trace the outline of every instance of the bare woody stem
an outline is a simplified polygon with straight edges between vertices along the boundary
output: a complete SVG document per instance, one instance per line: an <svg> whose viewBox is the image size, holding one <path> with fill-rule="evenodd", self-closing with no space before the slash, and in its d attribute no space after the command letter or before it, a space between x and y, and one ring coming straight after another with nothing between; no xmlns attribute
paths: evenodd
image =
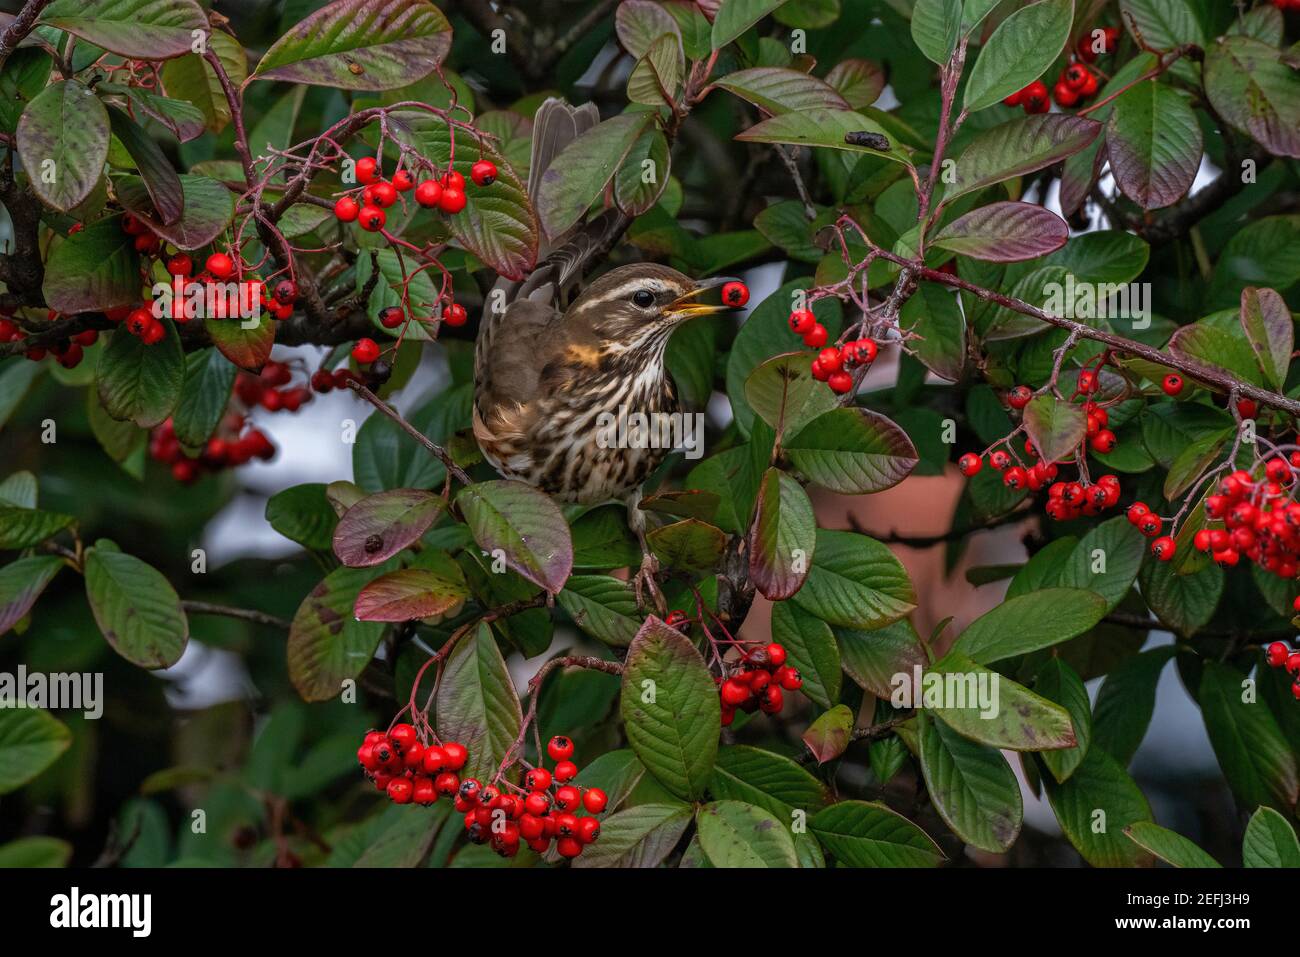
<svg viewBox="0 0 1300 957"><path fill-rule="evenodd" d="M12 21L0 34L0 68L4 65L10 55L34 28L36 20L52 0L28 0Z"/></svg>
<svg viewBox="0 0 1300 957"><path fill-rule="evenodd" d="M291 624L288 620L253 609L247 609L219 604L193 600L185 600L180 603L184 611L188 614L220 616L243 620L288 631Z"/></svg>
<svg viewBox="0 0 1300 957"><path fill-rule="evenodd" d="M377 396L363 384L352 377L348 384L356 393L393 421L404 431L413 438L443 464L451 475L463 485L470 485L472 480L454 461L445 449L435 443L409 423L393 408Z"/></svg>

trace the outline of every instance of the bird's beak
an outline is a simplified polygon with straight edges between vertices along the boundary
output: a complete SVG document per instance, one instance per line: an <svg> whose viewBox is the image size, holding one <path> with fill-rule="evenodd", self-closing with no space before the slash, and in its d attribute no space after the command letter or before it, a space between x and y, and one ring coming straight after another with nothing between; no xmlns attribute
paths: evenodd
<svg viewBox="0 0 1300 957"><path fill-rule="evenodd" d="M739 281L732 277L724 276L697 281L693 289L672 302L665 311L666 315L674 321L681 321L698 316L730 311L735 307L719 302L700 302L701 297L707 297L728 282Z"/></svg>

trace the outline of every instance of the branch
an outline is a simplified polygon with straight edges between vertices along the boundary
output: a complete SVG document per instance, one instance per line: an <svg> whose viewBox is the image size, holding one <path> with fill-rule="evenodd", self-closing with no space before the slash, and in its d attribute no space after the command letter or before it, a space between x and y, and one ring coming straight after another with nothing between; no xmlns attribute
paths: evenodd
<svg viewBox="0 0 1300 957"><path fill-rule="evenodd" d="M289 621L260 611L229 606L201 601L183 600L180 605L187 614L207 615L228 617L265 625L287 631L291 625Z"/></svg>
<svg viewBox="0 0 1300 957"><path fill-rule="evenodd" d="M4 65L11 54L33 29L39 16L53 0L29 0L5 29L0 32L0 69Z"/></svg>
<svg viewBox="0 0 1300 957"><path fill-rule="evenodd" d="M348 384L354 391L378 410L392 420L442 463L451 475L464 485L469 485L472 481L464 470L460 468L443 448L435 443L409 423L394 409L384 402L362 383L351 377Z"/></svg>

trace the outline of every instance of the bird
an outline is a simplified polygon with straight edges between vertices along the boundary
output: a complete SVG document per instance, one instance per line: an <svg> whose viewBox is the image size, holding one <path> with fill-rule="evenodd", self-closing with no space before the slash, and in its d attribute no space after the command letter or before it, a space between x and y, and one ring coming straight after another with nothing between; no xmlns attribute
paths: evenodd
<svg viewBox="0 0 1300 957"><path fill-rule="evenodd" d="M729 305L704 301L709 291L735 279L728 277L696 280L675 269L648 261L616 267L585 281L626 226L626 216L613 209L555 239L527 278L499 280L486 298L475 351L475 390L472 419L473 434L486 460L502 475L534 486L561 502L584 504L622 501L641 549L642 562L633 579L638 605L645 606L647 594L662 614L666 607L656 579L659 565L647 543L645 513L640 507L643 483L672 451L668 448L618 447L601 425L631 413L677 413L684 410L664 360L671 333L689 318L728 311ZM594 106L573 107L559 98L545 101L536 113L528 182L531 197L550 163L566 144L599 121Z"/></svg>

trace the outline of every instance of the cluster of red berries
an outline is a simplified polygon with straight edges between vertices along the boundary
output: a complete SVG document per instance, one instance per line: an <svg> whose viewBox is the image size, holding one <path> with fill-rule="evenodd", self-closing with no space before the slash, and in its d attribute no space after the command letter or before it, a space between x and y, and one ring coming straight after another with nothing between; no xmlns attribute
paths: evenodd
<svg viewBox="0 0 1300 957"><path fill-rule="evenodd" d="M812 363L811 372L815 379L825 382L837 394L849 393L853 387L852 370L870 364L878 354L878 345L872 339L863 339L847 342L840 346L827 346L828 334L824 326L817 321L812 311L808 309L799 309L791 312L788 322L790 329L803 340L805 346L820 350Z"/></svg>
<svg viewBox="0 0 1300 957"><path fill-rule="evenodd" d="M358 761L377 790L386 794L393 803L431 805L441 796L457 796L462 783L457 773L463 768L468 758L468 749L456 741L427 745L421 742L416 728L408 723L398 723L387 732L369 731L357 751Z"/></svg>
<svg viewBox="0 0 1300 957"><path fill-rule="evenodd" d="M1207 496L1204 503L1206 517L1214 522L1223 522L1221 527L1199 529L1192 540L1197 550L1211 554L1215 562L1224 567L1234 567L1244 556L1280 578L1292 580L1300 573L1300 503L1291 500L1288 491L1300 470L1300 452L1292 452L1288 459L1276 455L1265 462L1263 475L1258 481L1247 470L1237 470L1223 479L1214 494Z"/></svg>
<svg viewBox="0 0 1300 957"><path fill-rule="evenodd" d="M1098 54L1094 46L1093 32L1089 31L1079 39L1076 49L1076 58L1065 67L1050 91L1042 80L1037 80L1004 99L1004 105L1011 107L1020 106L1028 114L1039 114L1048 112L1053 99L1061 108L1071 108L1095 96L1099 88L1098 76L1085 64L1094 62ZM1098 31L1103 54L1114 53L1119 37L1119 28L1106 27Z"/></svg>
<svg viewBox="0 0 1300 957"><path fill-rule="evenodd" d="M1161 534L1163 529L1163 520L1157 515L1143 502L1138 501L1129 507L1126 513L1127 520L1145 536L1152 540L1151 552L1159 561L1169 561L1174 557L1176 550L1176 542L1172 536Z"/></svg>
<svg viewBox="0 0 1300 957"><path fill-rule="evenodd" d="M234 388L235 393L245 405L251 408L260 406L269 412L287 411L295 412L312 398L311 389L305 386L290 387L293 377L291 367L286 363L271 360L266 362L259 375L241 371L237 376Z"/></svg>
<svg viewBox="0 0 1300 957"><path fill-rule="evenodd" d="M256 428L244 430L246 418L235 412L227 416L220 433L211 437L197 457L188 455L176 436L172 419L168 419L151 433L148 452L153 459L170 466L172 476L176 481L187 484L196 480L205 471L214 472L243 465L255 458L265 461L273 458L276 449L265 434Z"/></svg>
<svg viewBox="0 0 1300 957"><path fill-rule="evenodd" d="M383 350L376 341L368 337L361 337L354 345L351 351L352 358L360 365L367 365L378 360ZM408 320L407 312L399 306L389 306L380 310L377 317L383 328L394 329L405 324ZM468 312L464 306L453 301L442 308L441 321L452 327L462 327L468 320Z"/></svg>
<svg viewBox="0 0 1300 957"><path fill-rule="evenodd" d="M1280 10L1285 11L1289 10L1300 11L1300 0L1272 0L1273 5Z"/></svg>
<svg viewBox="0 0 1300 957"><path fill-rule="evenodd" d="M362 229L373 232L383 229L386 222L385 210L397 203L402 194L413 190L416 203L425 208L435 208L449 215L457 214L466 207L465 180L460 173L450 169L440 177L422 180L418 184L410 170L398 169L389 180L384 179L379 162L371 156L356 161L355 172L357 182L361 184L360 199L348 194L342 196L334 203L334 214L340 222L356 222ZM491 161L481 159L471 166L471 179L478 187L486 187L495 182L499 170Z"/></svg>
<svg viewBox="0 0 1300 957"><path fill-rule="evenodd" d="M726 677L720 675L714 678L718 685L721 703L721 724L726 727L732 723L737 709L750 713L760 710L769 715L779 713L784 705L784 692L798 690L802 685L802 677L796 668L786 664L787 651L781 644L771 643L747 653L741 660L739 667Z"/></svg>
<svg viewBox="0 0 1300 957"><path fill-rule="evenodd" d="M1294 651L1282 642L1273 642L1266 650L1266 658L1269 665L1275 668L1284 668L1294 679L1291 690L1295 698L1300 700L1300 652ZM1294 602L1295 611L1300 612L1300 596Z"/></svg>
<svg viewBox="0 0 1300 957"><path fill-rule="evenodd" d="M75 368L84 358L84 349L94 345L98 339L98 332L94 330L84 330L53 344L49 348L37 346L29 347L25 353L28 360L39 361L52 354L61 365L68 369ZM13 318L16 310L6 306L0 316L0 343L20 341L25 338L24 332ZM48 310L47 318L52 322L61 317L53 310Z"/></svg>

